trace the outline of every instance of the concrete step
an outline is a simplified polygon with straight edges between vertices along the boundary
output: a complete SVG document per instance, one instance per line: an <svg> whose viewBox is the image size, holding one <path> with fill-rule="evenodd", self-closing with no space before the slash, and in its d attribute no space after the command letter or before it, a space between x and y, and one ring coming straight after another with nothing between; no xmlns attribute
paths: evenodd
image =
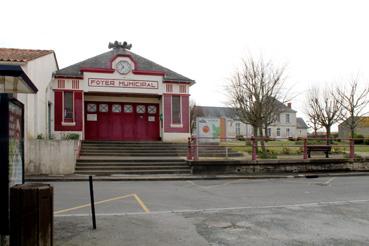
<svg viewBox="0 0 369 246"><path fill-rule="evenodd" d="M177 165L175 166L183 165L187 166L187 162L133 162L129 161L125 162L126 161L112 162L105 162L93 160L89 160L91 161L77 161L76 165L82 165L80 166L87 165L98 165L107 166L112 165L117 166L117 165L136 166L149 166L147 165L154 166L170 166Z"/></svg>
<svg viewBox="0 0 369 246"><path fill-rule="evenodd" d="M189 166L81 166L77 165L76 168L77 171L84 170L114 170L118 171L133 170L159 170L188 170L190 169Z"/></svg>
<svg viewBox="0 0 369 246"><path fill-rule="evenodd" d="M135 170L119 171L111 170L113 171L107 170L101 170L103 171L97 170L87 170L85 171L77 171L74 173L79 174L83 174L88 175L86 174L97 175L114 175L121 174L140 175L160 174L191 174L191 171L189 170L145 170L139 171Z"/></svg>

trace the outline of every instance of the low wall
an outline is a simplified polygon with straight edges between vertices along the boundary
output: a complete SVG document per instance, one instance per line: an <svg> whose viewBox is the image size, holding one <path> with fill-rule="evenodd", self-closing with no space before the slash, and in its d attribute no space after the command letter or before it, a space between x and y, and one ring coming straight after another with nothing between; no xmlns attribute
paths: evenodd
<svg viewBox="0 0 369 246"><path fill-rule="evenodd" d="M25 175L58 175L73 174L75 170L76 157L78 153L79 147L79 140L28 140L27 162L25 164Z"/></svg>
<svg viewBox="0 0 369 246"><path fill-rule="evenodd" d="M193 175L200 174L208 175L215 174L253 174L276 173L291 173L314 172L330 172L334 171L338 172L343 171L369 171L369 161L352 162L346 159L309 159L307 160L267 160L247 161L227 160L229 161L213 160L189 161Z"/></svg>

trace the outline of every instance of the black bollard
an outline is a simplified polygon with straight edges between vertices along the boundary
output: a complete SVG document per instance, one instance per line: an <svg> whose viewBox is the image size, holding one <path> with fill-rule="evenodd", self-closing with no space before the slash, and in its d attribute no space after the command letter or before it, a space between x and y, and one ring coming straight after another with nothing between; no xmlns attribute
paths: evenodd
<svg viewBox="0 0 369 246"><path fill-rule="evenodd" d="M89 181L90 193L91 209L92 217L93 229L96 229L96 224L95 209L94 196L93 183L92 176L89 176Z"/></svg>

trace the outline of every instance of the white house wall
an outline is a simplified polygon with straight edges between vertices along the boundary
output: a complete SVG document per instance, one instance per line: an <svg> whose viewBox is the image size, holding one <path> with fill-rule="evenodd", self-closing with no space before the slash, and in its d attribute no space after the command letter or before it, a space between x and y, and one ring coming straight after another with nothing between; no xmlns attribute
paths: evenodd
<svg viewBox="0 0 369 246"><path fill-rule="evenodd" d="M22 68L28 76L38 89L37 94L18 94L17 99L24 103L25 107L25 138L36 138L40 134L44 137L48 137L48 107L47 109L48 102L49 92L47 88L52 80L52 73L57 70L57 66L54 54L53 53L46 55L30 61L22 65Z"/></svg>

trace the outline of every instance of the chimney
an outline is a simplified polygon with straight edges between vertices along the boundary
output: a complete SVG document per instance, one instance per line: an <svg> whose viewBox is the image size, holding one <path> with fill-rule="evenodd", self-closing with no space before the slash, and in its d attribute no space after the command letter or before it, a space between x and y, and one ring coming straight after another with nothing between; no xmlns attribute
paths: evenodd
<svg viewBox="0 0 369 246"><path fill-rule="evenodd" d="M291 105L292 105L290 101L288 104L287 102L287 107L291 109Z"/></svg>

